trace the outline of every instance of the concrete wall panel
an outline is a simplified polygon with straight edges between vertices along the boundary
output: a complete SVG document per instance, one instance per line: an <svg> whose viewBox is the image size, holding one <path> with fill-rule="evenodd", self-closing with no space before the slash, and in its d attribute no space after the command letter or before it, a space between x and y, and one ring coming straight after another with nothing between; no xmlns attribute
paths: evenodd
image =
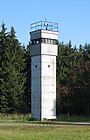
<svg viewBox="0 0 90 140"><path fill-rule="evenodd" d="M42 44L32 45L31 50L31 106L32 116L35 118L43 120L44 118L49 119L55 119L56 117L56 63L57 49L57 45L56 45L41 43ZM50 31L42 30L41 31L37 31L33 33L31 33L31 39L43 38L58 39L58 34L59 33Z"/></svg>

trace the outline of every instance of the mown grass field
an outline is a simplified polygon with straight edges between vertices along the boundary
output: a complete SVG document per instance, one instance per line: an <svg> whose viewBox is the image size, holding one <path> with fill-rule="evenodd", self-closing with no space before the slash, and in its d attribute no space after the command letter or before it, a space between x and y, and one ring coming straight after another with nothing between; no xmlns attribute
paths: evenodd
<svg viewBox="0 0 90 140"><path fill-rule="evenodd" d="M69 121L66 118L66 117L59 120L59 121L53 122L46 121L41 123L43 124L41 126L40 124L41 122L35 121L37 122L34 122L35 125L32 124L34 123L29 121L29 116L27 115L14 115L16 114L9 116L11 115L5 115L1 114L0 117L0 140L90 140L90 125L87 126L83 125L64 125L60 124L56 126L52 125L53 123L56 124L60 121L60 122L63 121ZM77 120L76 119L81 121L82 119L74 117L75 118L69 118L69 120L73 121ZM90 119L87 119L88 123ZM84 121L86 120L85 118ZM46 126L44 125L47 124Z"/></svg>
<svg viewBox="0 0 90 140"><path fill-rule="evenodd" d="M90 140L90 126L81 126L77 125L79 126L69 125L63 125L55 127L53 126L30 126L29 124L25 125L22 125L22 123L19 125L11 125L5 124L7 125L1 125L0 128L0 140Z"/></svg>

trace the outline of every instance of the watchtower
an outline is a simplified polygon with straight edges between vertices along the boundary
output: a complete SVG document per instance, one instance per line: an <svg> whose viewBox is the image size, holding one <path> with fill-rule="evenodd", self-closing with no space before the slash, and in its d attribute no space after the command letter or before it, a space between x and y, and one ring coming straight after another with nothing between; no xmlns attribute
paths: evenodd
<svg viewBox="0 0 90 140"><path fill-rule="evenodd" d="M32 117L36 118L37 120L50 119L55 119L56 117L56 59L58 47L57 42L58 44L58 24L56 23L43 21L39 21L32 24L31 25L30 36L31 34L31 44L32 42L31 49L31 71L31 109Z"/></svg>

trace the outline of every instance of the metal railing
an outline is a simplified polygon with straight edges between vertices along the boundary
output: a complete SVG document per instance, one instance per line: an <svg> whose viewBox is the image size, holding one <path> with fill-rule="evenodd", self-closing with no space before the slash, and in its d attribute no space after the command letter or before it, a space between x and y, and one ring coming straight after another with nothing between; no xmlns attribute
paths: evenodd
<svg viewBox="0 0 90 140"><path fill-rule="evenodd" d="M45 30L54 31L58 32L58 23L50 22L44 21L40 21L38 22L32 23L30 27L30 31L33 32L31 31L41 30Z"/></svg>

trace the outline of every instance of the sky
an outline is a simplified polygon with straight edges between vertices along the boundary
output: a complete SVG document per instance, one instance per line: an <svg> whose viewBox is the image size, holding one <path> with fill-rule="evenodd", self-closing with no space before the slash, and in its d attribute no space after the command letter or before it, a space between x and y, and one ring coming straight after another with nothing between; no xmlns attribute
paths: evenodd
<svg viewBox="0 0 90 140"><path fill-rule="evenodd" d="M12 25L14 27L16 31L16 35L19 41L23 44L27 45L30 39L30 34L29 36L30 28L30 24L34 22L40 21L42 20L43 21L46 17L47 21L54 22L58 23L59 29L59 42L60 42L68 43L69 40L72 41L72 44L78 46L81 44L83 45L86 43L90 43L90 0L0 0L0 26L1 26L3 22L4 22L8 31L9 31Z"/></svg>

